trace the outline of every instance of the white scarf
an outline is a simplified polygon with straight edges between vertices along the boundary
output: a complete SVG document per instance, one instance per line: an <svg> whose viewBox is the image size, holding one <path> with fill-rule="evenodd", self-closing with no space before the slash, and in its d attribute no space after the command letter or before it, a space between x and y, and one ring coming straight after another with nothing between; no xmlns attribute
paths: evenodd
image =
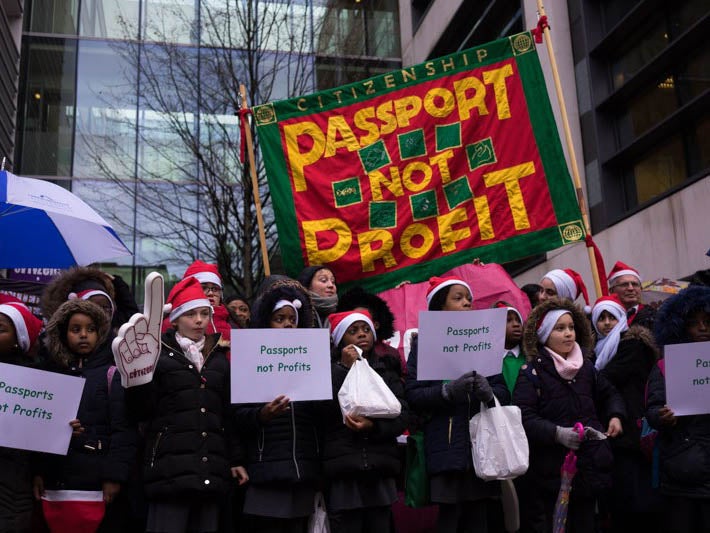
<svg viewBox="0 0 710 533"><path fill-rule="evenodd" d="M177 333L175 334L176 340L186 356L197 368L198 372L200 372L204 364L204 357L202 353L205 343L206 337L203 336L199 341L194 341Z"/></svg>
<svg viewBox="0 0 710 533"><path fill-rule="evenodd" d="M597 370L601 370L613 359L617 352L620 341L621 334L628 330L628 325L625 310L612 302L604 301L594 306L592 313L592 323L595 329L600 336L595 347L596 359L595 366ZM597 327L598 320L603 311L606 311L613 315L618 321L606 337L602 337Z"/></svg>
<svg viewBox="0 0 710 533"><path fill-rule="evenodd" d="M562 378L568 381L574 379L583 364L584 360L580 346L575 341L573 350L568 354L566 358L560 355L549 348L545 347L546 350L551 357L558 373Z"/></svg>

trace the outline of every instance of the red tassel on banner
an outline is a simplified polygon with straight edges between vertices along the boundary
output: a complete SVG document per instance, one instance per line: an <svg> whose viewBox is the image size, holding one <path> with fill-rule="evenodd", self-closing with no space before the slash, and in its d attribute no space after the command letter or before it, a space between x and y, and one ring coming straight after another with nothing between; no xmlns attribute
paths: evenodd
<svg viewBox="0 0 710 533"><path fill-rule="evenodd" d="M547 28L550 28L547 17L545 14L538 19L537 27L531 30L531 34L533 35L534 39L537 44L541 44L543 41L544 30Z"/></svg>
<svg viewBox="0 0 710 533"><path fill-rule="evenodd" d="M601 253L595 242L593 240L592 236L588 234L585 238L585 243L588 248L592 248L594 252L595 261L597 268L600 280L601 291L603 296L608 296L608 287L606 281L607 277L605 269L604 261Z"/></svg>
<svg viewBox="0 0 710 533"><path fill-rule="evenodd" d="M244 108L237 111L237 115L239 116L240 140L240 161L243 165L246 160L246 128L249 127L247 116L251 114L251 109L247 108Z"/></svg>

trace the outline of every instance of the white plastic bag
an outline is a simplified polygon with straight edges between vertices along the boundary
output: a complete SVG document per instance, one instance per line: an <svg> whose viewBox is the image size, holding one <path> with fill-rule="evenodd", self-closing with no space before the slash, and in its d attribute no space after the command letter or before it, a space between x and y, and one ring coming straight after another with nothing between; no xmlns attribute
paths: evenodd
<svg viewBox="0 0 710 533"><path fill-rule="evenodd" d="M321 492L317 492L315 496L314 507L314 512L309 518L307 528L307 533L330 533L329 523L323 494Z"/></svg>
<svg viewBox="0 0 710 533"><path fill-rule="evenodd" d="M363 416L373 418L395 418L401 414L401 404L378 373L371 369L366 359L357 359L351 367L338 393L338 398L344 421L346 415L355 416Z"/></svg>
<svg viewBox="0 0 710 533"><path fill-rule="evenodd" d="M483 480L497 480L512 479L523 474L527 471L529 463L529 446L522 423L521 412L518 406L501 406L498 400L495 396L495 408L489 408L482 402L480 412L471 419L469 425L472 448L472 457L476 475Z"/></svg>

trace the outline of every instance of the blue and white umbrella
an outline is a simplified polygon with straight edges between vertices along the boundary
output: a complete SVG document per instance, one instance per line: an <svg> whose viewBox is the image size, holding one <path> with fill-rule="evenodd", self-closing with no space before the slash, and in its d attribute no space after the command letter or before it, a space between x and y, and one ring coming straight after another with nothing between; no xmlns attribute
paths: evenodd
<svg viewBox="0 0 710 533"><path fill-rule="evenodd" d="M18 177L6 171L0 171L0 268L52 267L59 268L88 264L131 254L110 225L81 199L67 190L49 181Z"/></svg>

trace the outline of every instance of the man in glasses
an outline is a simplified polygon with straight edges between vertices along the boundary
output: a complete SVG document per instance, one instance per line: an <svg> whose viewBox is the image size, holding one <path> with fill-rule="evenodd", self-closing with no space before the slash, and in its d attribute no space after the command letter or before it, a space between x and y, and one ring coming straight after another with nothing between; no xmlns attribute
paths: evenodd
<svg viewBox="0 0 710 533"><path fill-rule="evenodd" d="M652 329L655 312L651 307L644 306L641 302L641 277L638 271L632 267L618 260L608 275L609 290L610 294L616 294L627 312L627 316L628 326L633 323L645 326Z"/></svg>

